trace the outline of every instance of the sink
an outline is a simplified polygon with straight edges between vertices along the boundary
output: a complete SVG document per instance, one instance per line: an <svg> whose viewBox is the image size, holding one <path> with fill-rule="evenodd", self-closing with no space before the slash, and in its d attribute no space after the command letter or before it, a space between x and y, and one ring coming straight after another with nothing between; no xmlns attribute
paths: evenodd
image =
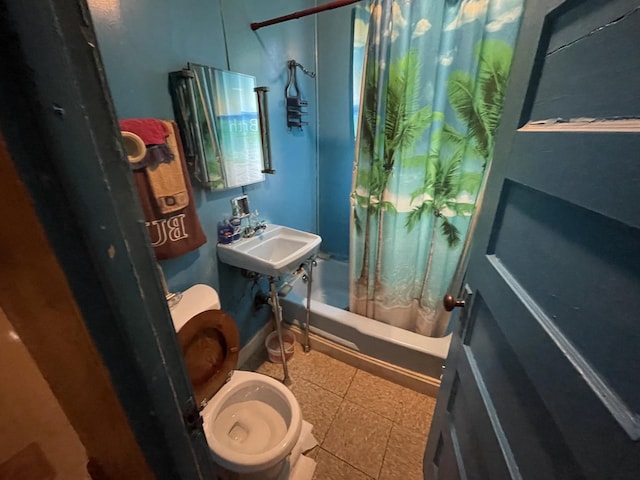
<svg viewBox="0 0 640 480"><path fill-rule="evenodd" d="M307 259L318 251L321 241L320 236L283 226L275 225L268 225L263 231L250 238L244 238L229 244L217 244L217 250L220 261L232 266L256 272L263 275L274 277L289 273L295 270Z"/></svg>

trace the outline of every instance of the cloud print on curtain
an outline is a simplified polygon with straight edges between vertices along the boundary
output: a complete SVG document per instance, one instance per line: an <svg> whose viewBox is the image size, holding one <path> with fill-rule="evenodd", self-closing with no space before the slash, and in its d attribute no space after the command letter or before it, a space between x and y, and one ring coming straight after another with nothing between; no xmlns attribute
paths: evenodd
<svg viewBox="0 0 640 480"><path fill-rule="evenodd" d="M456 269L486 168L492 157L494 136L499 122L523 0L432 1L426 0L400 1L379 0L371 2L362 87L352 194L351 266L350 311L425 335L441 333L444 326L435 324L436 311ZM355 18L363 19L362 10Z"/></svg>

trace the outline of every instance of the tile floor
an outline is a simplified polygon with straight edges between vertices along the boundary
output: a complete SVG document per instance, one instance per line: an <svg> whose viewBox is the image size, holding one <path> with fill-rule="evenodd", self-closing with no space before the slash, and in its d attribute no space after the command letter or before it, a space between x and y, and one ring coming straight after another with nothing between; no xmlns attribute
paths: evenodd
<svg viewBox="0 0 640 480"><path fill-rule="evenodd" d="M288 364L292 382L291 389L301 405L304 419L314 425L313 432L320 445L309 454L318 462L314 480L422 480L422 458L435 404L435 399L375 376L315 351L305 354L297 343L294 355ZM282 379L282 366L270 363L266 357L266 350L255 355L242 367Z"/></svg>

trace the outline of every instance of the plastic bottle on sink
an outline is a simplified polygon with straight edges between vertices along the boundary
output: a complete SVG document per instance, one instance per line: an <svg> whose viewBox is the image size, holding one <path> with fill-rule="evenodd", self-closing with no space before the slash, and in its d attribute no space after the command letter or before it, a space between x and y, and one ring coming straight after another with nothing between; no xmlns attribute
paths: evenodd
<svg viewBox="0 0 640 480"><path fill-rule="evenodd" d="M233 240L234 230L232 226L230 225L229 220L225 217L222 221L218 223L217 232L218 230L218 242L222 244L230 244Z"/></svg>

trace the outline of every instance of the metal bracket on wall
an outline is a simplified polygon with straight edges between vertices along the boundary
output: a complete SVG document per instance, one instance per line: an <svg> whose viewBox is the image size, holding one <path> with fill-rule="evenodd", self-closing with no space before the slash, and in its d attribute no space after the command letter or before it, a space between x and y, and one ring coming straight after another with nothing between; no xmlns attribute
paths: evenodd
<svg viewBox="0 0 640 480"><path fill-rule="evenodd" d="M285 88L285 92L287 113L287 128L297 127L301 130L303 126L308 125L308 122L302 120L302 116L309 114L304 108L308 107L308 102L302 99L301 92L297 82L296 69L298 67L307 75L312 78L315 78L316 74L310 71L293 59L287 62L289 70L287 84Z"/></svg>

